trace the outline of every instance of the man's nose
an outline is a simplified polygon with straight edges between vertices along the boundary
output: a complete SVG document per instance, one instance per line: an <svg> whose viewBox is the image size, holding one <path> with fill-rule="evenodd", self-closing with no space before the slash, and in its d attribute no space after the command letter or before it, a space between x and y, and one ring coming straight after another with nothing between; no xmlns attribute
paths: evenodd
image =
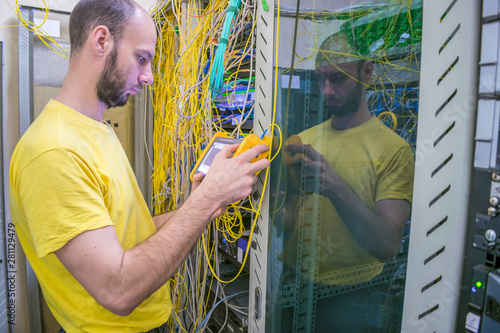
<svg viewBox="0 0 500 333"><path fill-rule="evenodd" d="M324 94L322 95L334 95L335 93L335 88L334 84L333 84L327 79L324 80L324 81L322 93Z"/></svg>
<svg viewBox="0 0 500 333"><path fill-rule="evenodd" d="M140 73L139 77L139 81L144 85L148 85L152 84L154 80L151 66L145 66L143 71Z"/></svg>

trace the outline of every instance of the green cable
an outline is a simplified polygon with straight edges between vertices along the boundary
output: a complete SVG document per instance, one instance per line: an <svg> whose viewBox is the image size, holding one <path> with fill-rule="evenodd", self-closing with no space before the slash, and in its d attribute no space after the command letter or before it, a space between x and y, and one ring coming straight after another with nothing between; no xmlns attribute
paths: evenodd
<svg viewBox="0 0 500 333"><path fill-rule="evenodd" d="M264 11L269 11L269 8L267 4L266 0L262 0L262 3Z"/></svg>

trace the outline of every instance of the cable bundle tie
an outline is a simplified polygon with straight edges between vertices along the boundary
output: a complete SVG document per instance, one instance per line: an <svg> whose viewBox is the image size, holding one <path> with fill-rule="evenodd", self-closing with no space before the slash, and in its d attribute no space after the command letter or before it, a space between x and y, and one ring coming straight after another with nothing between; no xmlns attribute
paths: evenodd
<svg viewBox="0 0 500 333"><path fill-rule="evenodd" d="M221 37L218 42L219 44L223 44L227 45L228 43L228 39L224 38Z"/></svg>
<svg viewBox="0 0 500 333"><path fill-rule="evenodd" d="M232 12L237 13L239 9L237 8L239 7L233 6L228 6L227 11L228 12Z"/></svg>

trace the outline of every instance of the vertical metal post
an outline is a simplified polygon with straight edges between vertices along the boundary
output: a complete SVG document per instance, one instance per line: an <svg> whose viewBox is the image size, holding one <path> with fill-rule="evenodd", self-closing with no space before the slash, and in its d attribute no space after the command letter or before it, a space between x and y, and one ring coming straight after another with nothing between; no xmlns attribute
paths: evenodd
<svg viewBox="0 0 500 333"><path fill-rule="evenodd" d="M6 226L4 196L4 191L0 192L0 276L0 332L10 332L10 328L8 322L8 289L9 289L7 281L7 259L6 252L9 246L7 242L6 232ZM5 141L4 138L3 122L4 116L4 95L5 91L4 86L4 67L3 46L3 42L0 42L0 124L0 137L2 141L0 145L0 189L4 189L4 170L9 170L4 168L4 161L3 146Z"/></svg>
<svg viewBox="0 0 500 333"><path fill-rule="evenodd" d="M140 93L135 96L134 119L134 159L133 163L134 167L134 171L140 188L144 198L151 198L152 196L151 180L152 169L149 164L149 158L153 153L152 141L153 131L153 115L148 115L151 111L150 105L151 101L148 96L147 89L143 89ZM151 200L146 200L147 204L151 212Z"/></svg>
<svg viewBox="0 0 500 333"><path fill-rule="evenodd" d="M440 1L424 0L423 9L423 31L419 111L419 128L417 144L414 197L404 306L402 332L456 332L456 321L458 309L468 216L468 208L472 167L477 90L480 17L481 1L455 0Z"/></svg>
<svg viewBox="0 0 500 333"><path fill-rule="evenodd" d="M33 78L33 33L29 31L20 24L19 31L19 97L20 135L22 136L34 119ZM37 278L28 261L26 259L26 274L28 293L28 304L31 332L41 332L41 320L40 307L39 288ZM33 23L33 9L21 8L21 15L27 20ZM9 277L12 273L17 276L20 274L18 270L19 267L17 262L11 270L9 266ZM15 325L11 327L15 330ZM16 245L20 248L20 244Z"/></svg>
<svg viewBox="0 0 500 333"><path fill-rule="evenodd" d="M322 208L320 205L320 201L316 201L314 208L309 208L310 212L306 212L303 206L299 208L298 231L296 263L295 287L293 317L293 332L301 333L314 332L317 295L317 285L319 270L319 244L322 216ZM306 72L305 99L303 120L305 129L309 129L310 111L309 98L311 90L311 83L310 72ZM301 189L305 188L306 179L305 168L303 164L301 172ZM316 218L313 222L305 220L304 215L311 216L312 212L316 213ZM305 194L302 190L300 203L303 204Z"/></svg>
<svg viewBox="0 0 500 333"><path fill-rule="evenodd" d="M254 132L261 135L272 121L273 105L273 96L275 80L273 63L275 50L274 35L275 14L274 9L274 0L267 1L269 9L265 10L258 1L256 43L256 71L255 80L256 104L254 112ZM257 190L259 199L261 192L265 190L260 216L255 216L257 220L255 231L252 237L252 244L250 262L251 270L250 274L249 309L249 332L264 332L266 323L267 300L268 246L270 230L269 215L269 178L266 185L267 189L263 189L265 174L261 171L257 184L259 189Z"/></svg>

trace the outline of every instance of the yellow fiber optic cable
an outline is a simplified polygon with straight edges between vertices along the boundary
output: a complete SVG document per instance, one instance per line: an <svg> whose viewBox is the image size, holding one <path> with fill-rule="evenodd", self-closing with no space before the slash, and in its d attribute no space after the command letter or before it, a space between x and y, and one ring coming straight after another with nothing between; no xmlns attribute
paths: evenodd
<svg viewBox="0 0 500 333"><path fill-rule="evenodd" d="M49 35L41 28L48 18L50 11L48 6L48 2L43 0L36 0L44 14L42 23L38 25L30 21L25 19L22 15L20 6L18 1L16 0L15 4L15 8L7 1L6 1L8 5L18 18L21 24L19 25L12 25L0 28L6 28L22 26L34 34L46 47L57 55L65 58L69 58L67 52L68 50L63 48L55 41L53 37ZM51 45L52 43L55 47Z"/></svg>

